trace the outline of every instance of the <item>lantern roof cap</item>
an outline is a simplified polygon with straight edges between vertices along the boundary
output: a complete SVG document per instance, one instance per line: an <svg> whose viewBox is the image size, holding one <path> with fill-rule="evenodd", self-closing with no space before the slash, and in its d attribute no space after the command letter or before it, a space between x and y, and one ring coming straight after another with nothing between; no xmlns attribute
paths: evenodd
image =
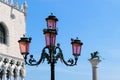
<svg viewBox="0 0 120 80"><path fill-rule="evenodd" d="M52 34L50 33L54 34L57 34L57 30L55 29L43 29L44 34L48 33Z"/></svg>
<svg viewBox="0 0 120 80"><path fill-rule="evenodd" d="M24 34L22 38L21 36L21 39L17 42L31 42L32 38L30 36L29 38L25 37L25 36Z"/></svg>
<svg viewBox="0 0 120 80"><path fill-rule="evenodd" d="M59 20L55 17L57 16L52 15L54 14L52 12L51 15L49 15L46 19L46 21L50 19L53 20L57 21Z"/></svg>
<svg viewBox="0 0 120 80"><path fill-rule="evenodd" d="M71 38L71 44L76 43L83 45L84 44L80 41L82 40L77 39L79 38L77 36L76 39Z"/></svg>

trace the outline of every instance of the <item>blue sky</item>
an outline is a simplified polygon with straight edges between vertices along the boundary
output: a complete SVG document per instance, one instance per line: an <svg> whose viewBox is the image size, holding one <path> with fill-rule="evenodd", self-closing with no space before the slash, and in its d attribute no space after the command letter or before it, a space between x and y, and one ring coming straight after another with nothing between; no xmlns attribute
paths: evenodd
<svg viewBox="0 0 120 80"><path fill-rule="evenodd" d="M59 60L56 66L56 80L91 80L92 78L92 70L91 65L88 60L90 57L90 53L95 51L99 51L99 52L102 57L102 61L98 66L98 80L120 80L120 75L119 77L120 71L120 45L120 0L27 0L28 6L28 12L26 25L27 37L31 36L32 38L31 49L30 51L32 55L33 53L38 60L39 57L42 49L45 45L44 37L42 29L46 28L46 23L45 18L49 16L51 12L59 19L57 26L59 30L57 37L57 42L59 42L63 51L66 60L70 58L68 57L73 57L71 48L70 39L73 38L79 37L79 38L84 44L82 48L81 56L79 58L77 66L71 67L66 66L62 63ZM37 80L35 79L44 80L50 80L50 66L46 63L48 62L43 63L37 67L32 67L26 66L27 72L26 80ZM17 1L21 4L25 1L23 0L15 0Z"/></svg>

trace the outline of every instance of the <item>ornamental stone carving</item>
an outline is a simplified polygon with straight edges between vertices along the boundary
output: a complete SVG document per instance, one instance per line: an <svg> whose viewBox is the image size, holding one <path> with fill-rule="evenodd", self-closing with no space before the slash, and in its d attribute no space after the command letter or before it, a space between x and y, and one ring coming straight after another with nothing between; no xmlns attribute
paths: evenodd
<svg viewBox="0 0 120 80"><path fill-rule="evenodd" d="M2 56L4 55L1 56L0 54L0 80L13 80L11 79L18 80L19 79L24 80L25 74L25 68L24 65L25 67L24 60L19 59L8 56Z"/></svg>

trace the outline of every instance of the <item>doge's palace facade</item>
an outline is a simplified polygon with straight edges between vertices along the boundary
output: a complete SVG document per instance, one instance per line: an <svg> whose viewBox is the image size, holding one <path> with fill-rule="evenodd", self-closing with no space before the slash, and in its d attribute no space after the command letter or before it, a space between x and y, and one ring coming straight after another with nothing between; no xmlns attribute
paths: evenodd
<svg viewBox="0 0 120 80"><path fill-rule="evenodd" d="M27 5L25 1L23 4L24 5L18 5L17 1L16 3L12 0L0 0L0 80L24 80L25 74L24 60L21 54L20 53L19 49L19 45L17 41L23 36L26 32L25 30L26 26L26 19L27 9L26 11Z"/></svg>

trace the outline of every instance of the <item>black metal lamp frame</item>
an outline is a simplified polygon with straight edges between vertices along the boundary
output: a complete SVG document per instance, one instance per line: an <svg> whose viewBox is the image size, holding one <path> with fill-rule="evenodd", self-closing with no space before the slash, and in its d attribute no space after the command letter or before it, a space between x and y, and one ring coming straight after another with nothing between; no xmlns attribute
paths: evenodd
<svg viewBox="0 0 120 80"><path fill-rule="evenodd" d="M55 66L55 65L60 58L61 62L63 62L65 65L70 66L75 66L77 64L78 58L80 54L73 54L74 58L74 59L71 58L67 61L65 60L61 49L60 46L59 42L57 45L58 46L51 46L53 45L47 46L45 46L42 50L41 56L39 60L37 62L34 58L33 55L30 55L29 60L28 58L29 52L24 53L20 53L23 54L25 61L26 64L32 66L36 66L45 61L46 58L47 61L49 65L50 63L51 71L51 80L55 80L55 73L54 75L55 69L54 70ZM45 35L46 31L53 34L57 34L57 30L55 29L44 29L43 31ZM17 41L20 43L21 42L25 42L30 43L31 42L31 38L26 38L25 35L22 39L21 37L21 40ZM83 44L80 40L76 39L75 40L73 39L70 40L72 41L71 44L75 43L74 42L79 44L82 45ZM55 17L54 15L53 17ZM56 21L56 18L55 19Z"/></svg>
<svg viewBox="0 0 120 80"><path fill-rule="evenodd" d="M39 64L44 62L45 60L46 59L48 63L49 65L50 63L51 69L51 80L55 80L55 76L53 75L55 75L54 72L55 68L54 70L55 65L60 58L60 61L64 63L65 65L70 66L75 66L77 63L78 59L78 55L74 55L74 59L71 58L67 61L65 61L62 51L60 47L60 45L58 42L57 46L53 47L48 46L50 47L44 47L42 51L40 59L37 61L34 59L33 55L30 55L30 57L27 61L27 58L29 53L26 54L24 58L25 59L25 63L28 65L32 66L36 66L39 65ZM48 50L48 54L47 51L46 50Z"/></svg>

